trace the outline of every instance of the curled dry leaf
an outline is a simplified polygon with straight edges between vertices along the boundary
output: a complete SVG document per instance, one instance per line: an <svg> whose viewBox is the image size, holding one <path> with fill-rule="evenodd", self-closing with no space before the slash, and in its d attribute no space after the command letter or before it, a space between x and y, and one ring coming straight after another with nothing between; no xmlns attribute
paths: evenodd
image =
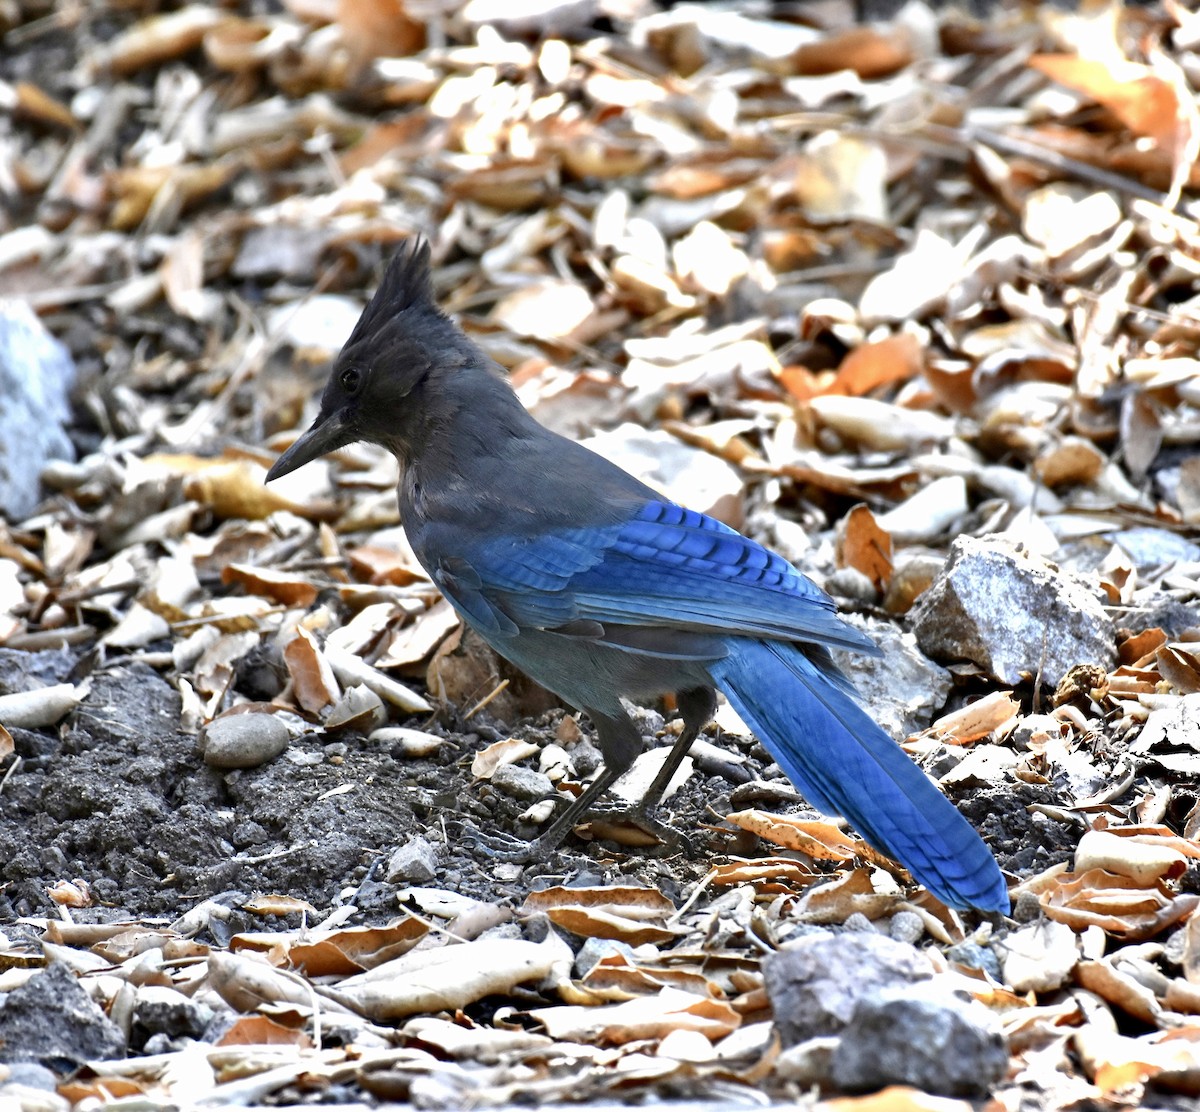
<svg viewBox="0 0 1200 1112"><path fill-rule="evenodd" d="M804 920L816 923L842 923L853 914L860 913L873 920L894 911L901 898L899 892L889 893L876 891L868 869L855 869L829 883L808 890L798 903L797 912Z"/></svg>
<svg viewBox="0 0 1200 1112"><path fill-rule="evenodd" d="M0 725L30 729L35 729L52 725L60 720L82 700L87 690L84 685L58 684L25 692L16 692L0 696Z"/></svg>
<svg viewBox="0 0 1200 1112"><path fill-rule="evenodd" d="M863 847L861 841L847 835L831 822L794 819L752 809L726 815L726 820L769 841L786 849L802 852L820 860L845 861L852 860Z"/></svg>
<svg viewBox="0 0 1200 1112"><path fill-rule="evenodd" d="M835 558L839 567L851 567L867 576L879 593L885 591L891 578L893 564L891 535L879 526L873 513L866 504L860 504L852 508L838 525Z"/></svg>
<svg viewBox="0 0 1200 1112"><path fill-rule="evenodd" d="M312 1041L302 1028L284 1025L275 1021L264 1015L243 1016L235 1021L214 1044L219 1047L236 1046L285 1045L294 1046L301 1049L311 1049Z"/></svg>
<svg viewBox="0 0 1200 1112"><path fill-rule="evenodd" d="M373 667L354 654L347 651L336 644L327 641L324 650L324 656L336 677L343 683L349 685L362 685L382 700L395 706L408 713L424 713L433 710L432 706L419 694Z"/></svg>
<svg viewBox="0 0 1200 1112"><path fill-rule="evenodd" d="M252 1012L262 1004L284 1002L305 1006L311 1005L314 996L311 987L276 969L264 959L254 956L215 951L208 957L208 984L227 1003L238 1011Z"/></svg>
<svg viewBox="0 0 1200 1112"><path fill-rule="evenodd" d="M617 1045L640 1039L659 1039L676 1030L696 1031L713 1040L727 1036L740 1025L740 1017L729 1004L669 987L661 990L658 995L601 1007L568 1006L533 1009L528 1014L544 1026L549 1035L557 1040L606 1043Z"/></svg>
<svg viewBox="0 0 1200 1112"><path fill-rule="evenodd" d="M538 753L538 745L515 737L492 743L475 754L471 766L471 774L478 779L490 779L499 767L521 761Z"/></svg>
<svg viewBox="0 0 1200 1112"><path fill-rule="evenodd" d="M946 744L966 745L990 736L1002 737L1009 732L1016 723L1021 704L1010 692L998 691L989 694L951 713L944 715L932 724L926 734Z"/></svg>
<svg viewBox="0 0 1200 1112"><path fill-rule="evenodd" d="M1029 65L1047 76L1080 92L1106 107L1135 134L1149 138L1165 149L1172 150L1176 139L1179 115L1179 106L1175 87L1147 66L1125 61L1113 62L1096 60L1067 54L1045 54L1032 57Z"/></svg>
<svg viewBox="0 0 1200 1112"><path fill-rule="evenodd" d="M1097 869L1126 877L1139 885L1152 885L1155 881L1177 879L1187 868L1187 857L1168 845L1146 843L1135 837L1118 837L1115 833L1099 830L1089 830L1083 837L1075 850L1075 871L1082 874Z"/></svg>
<svg viewBox="0 0 1200 1112"><path fill-rule="evenodd" d="M193 4L174 12L145 19L111 40L88 59L88 66L92 73L98 76L105 71L123 75L182 56L200 45L206 33L230 18L227 14L206 4Z"/></svg>
<svg viewBox="0 0 1200 1112"><path fill-rule="evenodd" d="M91 907L93 903L90 887L83 879L77 879L73 881L60 881L47 891L47 895L53 903L60 907L67 908L80 909Z"/></svg>
<svg viewBox="0 0 1200 1112"><path fill-rule="evenodd" d="M808 404L820 421L846 439L876 450L915 450L926 445L942 443L954 435L954 421L930 411L915 410L868 398L833 395L812 398Z"/></svg>
<svg viewBox="0 0 1200 1112"><path fill-rule="evenodd" d="M1166 1088L1177 1088L1169 1082L1173 1073L1181 1081L1200 1070L1200 1049L1197 1045L1198 1032L1194 1027L1164 1034L1159 1032L1135 1037L1120 1034L1094 1023L1082 1026L1072 1037L1072 1044L1087 1074L1104 1095L1135 1091L1132 1087L1142 1085L1156 1078L1161 1080Z"/></svg>
<svg viewBox="0 0 1200 1112"><path fill-rule="evenodd" d="M251 593L265 597L289 607L306 608L316 601L318 589L309 577L296 573L292 573L256 566L237 564L228 564L221 571L221 581L226 584L236 583Z"/></svg>
<svg viewBox="0 0 1200 1112"><path fill-rule="evenodd" d="M712 871L710 883L714 885L737 885L747 883L754 884L759 891L782 891L787 886L805 887L820 875L796 860L780 857L749 860L734 860L717 865Z"/></svg>
<svg viewBox="0 0 1200 1112"><path fill-rule="evenodd" d="M562 959L559 946L500 937L410 953L342 982L328 992L333 999L374 1021L396 1020L420 1012L435 1012L465 1007L485 996L510 992L517 984L545 979Z"/></svg>
<svg viewBox="0 0 1200 1112"><path fill-rule="evenodd" d="M340 695L340 689L330 664L322 653L312 633L303 626L297 626L294 635L283 648L283 657L293 684L296 700L301 707L311 713L316 713L335 702Z"/></svg>
<svg viewBox="0 0 1200 1112"><path fill-rule="evenodd" d="M1063 873L1039 897L1039 902L1047 917L1079 930L1094 925L1115 936L1132 940L1147 938L1188 917L1200 903L1200 895L1175 895L1161 881L1139 886L1129 878L1098 869L1082 873Z"/></svg>
<svg viewBox="0 0 1200 1112"><path fill-rule="evenodd" d="M287 950L287 959L291 966L311 977L355 974L381 965L408 952L429 932L428 924L412 916L406 916L382 927L358 927L339 930L326 935L295 942Z"/></svg>

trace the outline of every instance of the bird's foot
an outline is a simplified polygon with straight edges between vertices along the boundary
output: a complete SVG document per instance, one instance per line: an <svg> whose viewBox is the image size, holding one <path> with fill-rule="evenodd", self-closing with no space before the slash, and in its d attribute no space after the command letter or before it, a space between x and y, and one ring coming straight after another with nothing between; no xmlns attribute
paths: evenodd
<svg viewBox="0 0 1200 1112"><path fill-rule="evenodd" d="M648 848L658 846L677 847L683 839L681 833L655 817L650 809L637 805L593 808L584 822L580 824L579 831L595 839L602 839L627 847Z"/></svg>
<svg viewBox="0 0 1200 1112"><path fill-rule="evenodd" d="M457 833L464 843L468 843L483 856L493 861L526 865L543 862L556 847L540 838L528 841L500 831L484 832L471 823L464 821L460 825Z"/></svg>

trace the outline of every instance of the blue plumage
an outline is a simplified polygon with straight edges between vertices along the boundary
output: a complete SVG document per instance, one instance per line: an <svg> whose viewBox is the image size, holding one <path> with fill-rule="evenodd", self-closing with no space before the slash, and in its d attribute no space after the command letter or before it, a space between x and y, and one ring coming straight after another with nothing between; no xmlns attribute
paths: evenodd
<svg viewBox="0 0 1200 1112"><path fill-rule="evenodd" d="M400 509L413 550L452 605L495 649L594 720L605 770L537 841L512 852L520 860L548 853L636 756L643 742L621 702L675 693L685 728L646 798L655 803L692 742L712 715L719 687L813 806L844 816L872 843L897 859L949 906L1008 911L1008 893L994 858L964 818L855 701L852 687L831 661L830 646L880 654L871 639L841 620L831 599L781 557L703 514L674 505L608 461L536 424L482 353L432 304L426 248L399 253L336 365L314 426L271 468L270 479L355 439L386 445L401 461Z"/></svg>

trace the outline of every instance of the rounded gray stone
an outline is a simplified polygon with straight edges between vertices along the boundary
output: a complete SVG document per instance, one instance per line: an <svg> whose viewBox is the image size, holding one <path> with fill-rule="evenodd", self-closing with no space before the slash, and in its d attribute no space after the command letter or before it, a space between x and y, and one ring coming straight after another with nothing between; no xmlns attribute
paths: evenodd
<svg viewBox="0 0 1200 1112"><path fill-rule="evenodd" d="M215 720L205 727L201 740L203 759L211 767L225 769L240 769L257 767L279 756L287 748L289 737L287 727L272 714L251 712L226 716Z"/></svg>

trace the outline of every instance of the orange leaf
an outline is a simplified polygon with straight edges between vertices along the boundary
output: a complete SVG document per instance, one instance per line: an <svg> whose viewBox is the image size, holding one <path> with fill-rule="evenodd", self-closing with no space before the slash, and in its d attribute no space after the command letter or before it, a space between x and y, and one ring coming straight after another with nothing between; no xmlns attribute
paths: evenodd
<svg viewBox="0 0 1200 1112"><path fill-rule="evenodd" d="M918 338L906 333L899 333L876 342L863 343L848 353L839 367L834 382L827 392L855 395L864 395L881 386L894 382L908 380L924 370L923 351Z"/></svg>
<svg viewBox="0 0 1200 1112"><path fill-rule="evenodd" d="M836 559L838 567L852 567L867 576L879 592L885 591L890 580L893 568L892 538L888 532L879 526L868 505L860 504L853 507L839 525L837 536Z"/></svg>
<svg viewBox="0 0 1200 1112"><path fill-rule="evenodd" d="M1120 77L1109 64L1065 54L1033 56L1030 61L1031 66L1052 79L1089 97L1107 108L1133 133L1153 139L1160 147L1171 149L1176 141L1179 106L1174 88L1146 66L1128 62L1120 66Z"/></svg>
<svg viewBox="0 0 1200 1112"><path fill-rule="evenodd" d="M238 1019L218 1041L216 1046L251 1045L292 1045L305 1048L311 1047L311 1041L302 1029L287 1027L264 1016L247 1016Z"/></svg>

